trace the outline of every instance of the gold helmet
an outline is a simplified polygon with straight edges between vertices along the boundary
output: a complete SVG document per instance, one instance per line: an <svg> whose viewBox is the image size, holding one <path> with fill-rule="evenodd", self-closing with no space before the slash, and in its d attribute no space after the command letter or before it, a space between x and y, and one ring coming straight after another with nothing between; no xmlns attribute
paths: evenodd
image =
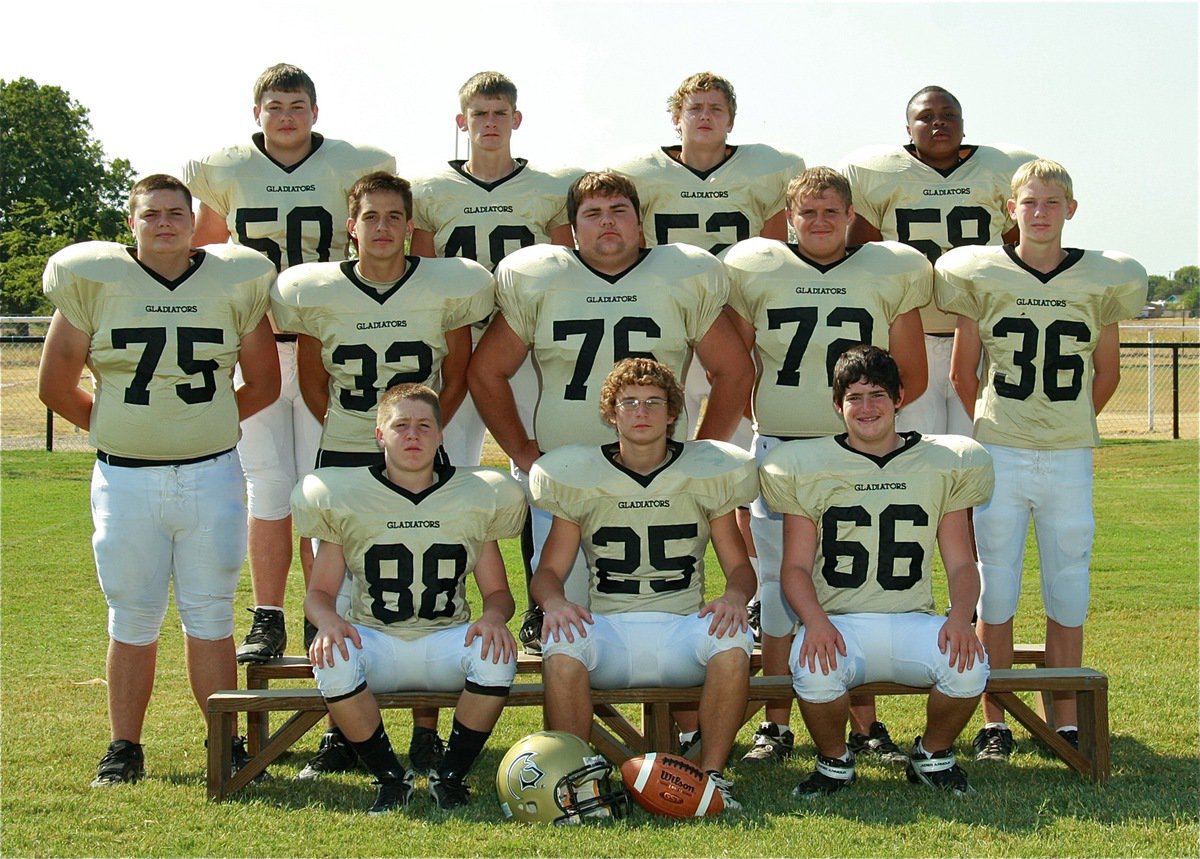
<svg viewBox="0 0 1200 859"><path fill-rule="evenodd" d="M583 817L623 817L628 811L628 796L620 784L614 789L609 782L613 767L581 739L569 733L556 731L543 731L526 736L511 748L500 763L496 777L499 802L505 816L528 822L536 821L559 824L578 823Z"/></svg>

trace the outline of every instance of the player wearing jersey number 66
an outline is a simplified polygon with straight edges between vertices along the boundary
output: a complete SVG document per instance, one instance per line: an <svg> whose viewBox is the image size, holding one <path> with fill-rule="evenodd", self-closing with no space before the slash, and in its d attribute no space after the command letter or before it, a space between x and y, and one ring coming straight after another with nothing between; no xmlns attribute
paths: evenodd
<svg viewBox="0 0 1200 859"><path fill-rule="evenodd" d="M85 241L53 255L44 273L44 290L56 308L43 350L38 393L46 406L88 432L98 452L92 480L93 543L99 580L109 606L108 699L112 742L92 786L138 781L144 773L141 733L154 679L158 636L172 586L185 635L189 681L202 714L211 692L236 687L232 603L245 553L245 511L241 470L236 451L240 422L279 396L279 366L266 313L275 272L269 261L253 251L230 246L191 252L194 222L189 191L179 179L157 173L138 182L130 193L130 225L137 247ZM95 377L95 395L79 385L85 364ZM242 364L242 384L235 390L231 377L235 361ZM242 750L235 744L235 767Z"/></svg>
<svg viewBox="0 0 1200 859"><path fill-rule="evenodd" d="M567 445L540 458L529 475L533 503L555 517L530 589L544 610L543 643L547 726L588 738L592 719L590 688L705 685L700 704L700 725L704 738L699 764L712 776L729 810L741 807L729 796L730 784L721 775L745 709L750 648L746 603L754 589L754 577L733 512L758 494L752 455L731 445L713 441L675 442L669 432L681 414L682 392L670 368L648 359L634 358L619 362L600 387L600 415L617 431L617 440L605 445ZM565 596L563 583L581 546L587 558L591 610ZM705 602L704 555L710 536L727 581L723 594Z"/></svg>

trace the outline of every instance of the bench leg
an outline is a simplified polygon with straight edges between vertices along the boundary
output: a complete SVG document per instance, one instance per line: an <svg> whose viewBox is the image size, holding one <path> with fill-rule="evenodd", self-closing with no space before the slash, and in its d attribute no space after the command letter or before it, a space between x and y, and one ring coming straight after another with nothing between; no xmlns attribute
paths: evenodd
<svg viewBox="0 0 1200 859"><path fill-rule="evenodd" d="M1093 781L1100 783L1108 781L1111 775L1111 756L1108 712L1107 689L1096 689L1079 692L1077 698L1080 753L1092 763L1090 775Z"/></svg>
<svg viewBox="0 0 1200 859"><path fill-rule="evenodd" d="M1014 693L1004 692L1002 693L991 693L1006 711L1012 714L1031 734L1045 745L1059 758L1085 777L1094 778L1095 762L1084 756L1082 739L1083 735L1082 724L1080 727L1081 747L1078 751L1060 736Z"/></svg>
<svg viewBox="0 0 1200 859"><path fill-rule="evenodd" d="M269 714L264 711L255 711L246 713L247 745L247 753L252 756L257 754L267 741L269 733ZM247 688L254 690L265 689L269 688L269 680L250 679L247 671Z"/></svg>
<svg viewBox="0 0 1200 859"><path fill-rule="evenodd" d="M207 787L208 798L212 801L220 802L227 796L232 770L232 731L236 713L230 712L210 713L208 715L208 728L207 751L208 758Z"/></svg>

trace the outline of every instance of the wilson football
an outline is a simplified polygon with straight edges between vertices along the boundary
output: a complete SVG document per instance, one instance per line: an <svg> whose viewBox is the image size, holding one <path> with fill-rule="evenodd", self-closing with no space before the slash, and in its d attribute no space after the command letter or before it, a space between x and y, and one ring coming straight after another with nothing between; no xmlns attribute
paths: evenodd
<svg viewBox="0 0 1200 859"><path fill-rule="evenodd" d="M624 784L637 803L649 812L664 816L680 818L705 816L720 813L724 807L722 796L712 783L707 773L687 759L674 755L655 752L629 759L621 765L621 773Z"/></svg>

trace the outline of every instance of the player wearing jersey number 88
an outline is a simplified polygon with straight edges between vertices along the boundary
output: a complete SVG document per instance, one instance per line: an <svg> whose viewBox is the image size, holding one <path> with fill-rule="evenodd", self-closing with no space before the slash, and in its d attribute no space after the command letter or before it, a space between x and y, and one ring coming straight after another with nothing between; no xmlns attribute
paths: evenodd
<svg viewBox="0 0 1200 859"><path fill-rule="evenodd" d="M1100 443L1095 418L1116 389L1120 376L1119 320L1133 317L1143 305L1148 291L1145 268L1123 254L1063 248L1061 233L1077 209L1069 173L1056 161L1036 160L1022 166L1013 178L1008 209L1021 232L1017 245L1000 248L962 248L943 255L936 267L936 300L942 309L960 315L954 350L953 382L968 412L974 415L975 435L1005 467L999 468L993 500L975 511L976 535L984 583L979 608L981 635L995 667L1008 668L1012 658L1012 621L1017 605L1028 521L1032 515L1038 540L1043 601L1046 613L1046 664L1054 668L1081 665L1094 525L1091 497L1091 449ZM1055 694L1055 723L1065 732L1077 725L1074 694ZM985 730L1004 730L1002 708L984 697ZM989 376L979 380L976 368L984 351Z"/></svg>
<svg viewBox="0 0 1200 859"><path fill-rule="evenodd" d="M896 364L884 350L866 344L848 349L835 366L833 398L847 432L836 437L785 442L769 453L760 469L761 488L770 508L784 514L782 585L785 597L804 625L789 655L793 682L804 721L818 749L817 769L794 792L802 798L835 792L854 780L854 760L844 735L850 707L849 689L872 678L916 686L930 686L926 728L913 744L908 779L959 793L967 792L966 774L955 765L952 745L972 714L988 677L985 653L971 626L971 610L979 591L979 577L971 552L966 509L990 496L993 479L991 459L980 445L964 437L895 432L895 414L903 392ZM945 619L935 614L930 576L935 541L945 564L952 610Z"/></svg>
<svg viewBox="0 0 1200 859"><path fill-rule="evenodd" d="M108 696L112 745L92 785L101 787L142 777L141 733L155 674L157 640L172 583L187 642L186 659L192 689L202 713L210 693L236 685L233 639L232 601L245 552L245 514L237 455L238 422L266 406L279 394L279 369L266 313L275 270L261 255L236 247L190 252L194 223L188 189L176 178L157 173L138 182L131 191L129 223L137 248L97 241L73 245L54 255L47 264L43 288L56 308L44 346L39 374L39 396L48 407L88 432L98 451L92 482L93 540L99 579L109 605ZM79 385L85 364L96 378L96 396ZM235 391L230 374L236 361L243 363L242 383Z"/></svg>
<svg viewBox="0 0 1200 859"><path fill-rule="evenodd" d="M304 607L318 630L309 651L317 683L341 732L378 781L379 792L371 813L383 813L408 802L412 778L393 753L372 692L463 689L444 761L430 776L429 789L440 808L465 804L469 795L464 779L502 711L516 668L516 643L505 625L515 610L497 540L518 535L526 512L524 492L513 479L490 470L434 464L443 437L437 393L422 385L400 385L384 393L377 414L376 438L384 453L384 464L357 468L322 468L307 477L292 495L293 509L300 531L321 541ZM483 602L481 617L471 624L464 579L473 570ZM351 579L350 607L344 616L336 610L336 599L347 568Z"/></svg>
<svg viewBox="0 0 1200 859"><path fill-rule="evenodd" d="M704 685L699 722L704 736L700 765L714 775L728 810L740 807L728 794L729 783L720 776L740 724L747 694L750 645L745 605L754 588L754 576L732 512L758 492L750 454L728 444L713 441L675 442L668 435L682 408L682 392L669 368L650 359L632 358L619 362L605 380L600 393L601 414L617 431L617 442L600 446L570 445L549 453L535 464L529 480L533 504L554 515L553 523L531 585L533 596L544 609L543 644L547 726L586 738L592 725L591 688ZM582 545L591 577L590 609L566 597L563 583ZM727 580L725 591L713 601L704 600L704 553L710 537Z"/></svg>

